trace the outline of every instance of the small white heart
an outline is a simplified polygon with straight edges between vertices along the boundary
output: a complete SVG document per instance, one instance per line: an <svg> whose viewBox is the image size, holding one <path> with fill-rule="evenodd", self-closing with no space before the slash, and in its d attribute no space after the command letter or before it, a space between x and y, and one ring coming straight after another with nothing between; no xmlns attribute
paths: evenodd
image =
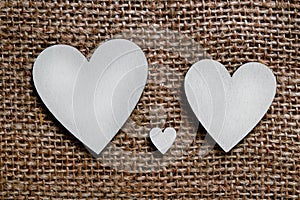
<svg viewBox="0 0 300 200"><path fill-rule="evenodd" d="M47 48L39 55L34 64L33 69L33 80L38 93L47 107L53 114L67 129L90 149L96 153L100 153L103 149L111 140L127 120L138 101L142 93L147 80L148 68L147 60L142 50L134 43L127 40L120 39L116 39L105 42L98 47L89 61L75 48L65 45L57 45Z"/></svg>
<svg viewBox="0 0 300 200"><path fill-rule="evenodd" d="M198 62L193 65L188 72L185 79L185 92L189 103L193 111L203 126L216 142L227 152L229 151L250 132L261 119L267 111L272 102L276 92L276 79L271 70L263 64L254 62L245 64L236 71L232 78L224 66L220 63L216 61L206 59Z"/></svg>
<svg viewBox="0 0 300 200"><path fill-rule="evenodd" d="M173 128L169 127L165 129L163 133L160 128L153 128L150 132L150 138L153 143L159 151L163 154L165 154L172 145L176 138L176 130Z"/></svg>

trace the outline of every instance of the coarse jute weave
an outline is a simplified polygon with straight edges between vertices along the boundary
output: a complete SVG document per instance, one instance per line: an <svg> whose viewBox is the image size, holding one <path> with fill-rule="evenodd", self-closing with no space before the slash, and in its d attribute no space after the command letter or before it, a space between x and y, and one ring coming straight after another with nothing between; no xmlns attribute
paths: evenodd
<svg viewBox="0 0 300 200"><path fill-rule="evenodd" d="M300 1L256 1L252 0L216 1L140 1L106 0L97 2L69 1L50 2L28 1L6 1L0 0L0 159L0 192L2 199L128 199L196 199L203 198L286 199L300 199L300 99L300 55L299 51L300 23ZM268 112L254 130L229 153L224 153L217 145L203 158L188 153L180 160L160 170L152 172L129 173L106 166L92 157L80 142L63 128L45 107L35 91L32 80L32 66L39 53L47 47L56 44L68 44L79 49L88 58L98 45L116 34L140 28L145 29L155 25L159 27L177 31L193 39L203 46L213 59L223 63L231 73L244 63L251 61L260 61L272 69L277 79L277 94ZM160 116L151 115L151 106L157 101L169 110L167 123L176 128L182 121L181 112L175 99L170 98L170 90L148 83L140 101L130 118L143 126L150 126L151 118ZM150 71L150 76L167 80L177 86L177 78L181 80L191 65L179 57L166 51L148 51L144 49L149 62L159 62L171 66L168 73L162 74L154 70ZM132 151L152 151L153 147L147 138L139 138L120 132L113 140L119 147ZM203 143L204 129L199 129L189 152Z"/></svg>

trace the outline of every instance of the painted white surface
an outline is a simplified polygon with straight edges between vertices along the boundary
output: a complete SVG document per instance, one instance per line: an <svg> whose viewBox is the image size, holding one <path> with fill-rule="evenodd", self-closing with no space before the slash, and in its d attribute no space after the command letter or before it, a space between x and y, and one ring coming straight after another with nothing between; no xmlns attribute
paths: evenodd
<svg viewBox="0 0 300 200"><path fill-rule="evenodd" d="M193 65L188 72L185 79L185 92L190 105L193 111L203 126L217 143L222 147L224 151L228 152L250 132L262 118L267 111L272 102L276 92L276 79L271 70L263 64L255 62L251 62L243 65L231 76L223 65L216 61L206 59L198 62Z"/></svg>
<svg viewBox="0 0 300 200"><path fill-rule="evenodd" d="M135 44L127 40L120 39L116 39L105 42L98 47L89 61L77 50L72 47L65 45L57 45L48 48L41 53L34 64L33 71L33 77L36 88L43 101L48 108L54 115L67 129L90 149L96 153L100 153L103 149L111 140L127 120L138 101L141 95L147 80L148 68L147 60L142 50Z"/></svg>
<svg viewBox="0 0 300 200"><path fill-rule="evenodd" d="M74 114L72 106L73 102L73 96L74 86L76 81L76 77L83 63L87 62L86 58L80 53L77 49L67 45L57 45L46 48L44 51L42 51L36 60L33 67L33 79L35 87L39 95L44 103L51 113L55 116L57 120L75 136L79 139L79 135L76 129L73 116Z"/></svg>
<svg viewBox="0 0 300 200"><path fill-rule="evenodd" d="M176 138L176 130L173 128L169 127L165 129L163 133L160 128L155 128L151 129L150 134L150 138L153 143L159 151L163 154L164 154L167 152L174 142Z"/></svg>

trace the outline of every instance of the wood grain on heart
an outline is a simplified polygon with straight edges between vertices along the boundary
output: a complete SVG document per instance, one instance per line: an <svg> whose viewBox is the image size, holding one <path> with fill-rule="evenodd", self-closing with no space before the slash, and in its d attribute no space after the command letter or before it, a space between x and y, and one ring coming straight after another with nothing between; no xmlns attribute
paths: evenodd
<svg viewBox="0 0 300 200"><path fill-rule="evenodd" d="M222 147L224 151L228 152L252 130L261 119L267 111L272 102L276 92L276 79L271 70L263 64L255 62L248 63L243 65L231 76L223 65L216 61L206 59L198 62L193 65L188 72L185 79L185 90L188 101L193 111L203 126L216 142Z"/></svg>
<svg viewBox="0 0 300 200"><path fill-rule="evenodd" d="M38 93L47 107L53 114L69 131L86 145L90 149L96 153L100 153L103 149L111 140L127 120L138 101L144 89L146 82L148 71L148 65L147 60L142 50L135 44L127 40L119 39L108 41L99 46L89 61L75 48L65 45L57 45L47 48L39 55L34 64L33 71L33 80Z"/></svg>

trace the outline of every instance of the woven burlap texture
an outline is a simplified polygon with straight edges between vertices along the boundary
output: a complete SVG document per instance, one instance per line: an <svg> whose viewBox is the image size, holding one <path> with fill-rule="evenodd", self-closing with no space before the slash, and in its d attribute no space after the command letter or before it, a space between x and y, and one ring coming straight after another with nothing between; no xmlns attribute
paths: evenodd
<svg viewBox="0 0 300 200"><path fill-rule="evenodd" d="M296 199L300 198L300 135L299 131L300 61L299 47L300 25L299 1L255 1L251 0L227 1L137 1L109 0L96 2L70 1L49 2L29 1L2 1L0 3L0 147L0 192L2 199L125 199L184 199L215 198L276 199L283 198ZM174 30L186 35L202 45L212 58L224 64L231 74L241 65L247 62L256 61L266 64L274 73L277 79L277 92L271 107L256 128L229 153L225 153L217 145L204 157L195 156L192 152L202 144L205 131L200 128L189 152L179 160L161 170L150 172L131 173L106 166L92 157L82 144L65 129L59 123L46 108L35 91L32 80L32 67L36 58L46 47L57 44L67 44L78 48L85 56L90 57L97 46L116 34L140 28L145 29L155 26ZM167 124L176 127L183 119L175 99L169 99L170 90L148 83L142 96L130 119L144 126L150 126L151 106L156 100L170 110ZM183 77L191 65L178 57L163 51L156 52L144 50L149 62L159 62L172 66L170 73L176 77ZM142 139L120 132L112 141L128 151L150 151L154 148L146 137ZM171 79L155 70L150 71L149 75Z"/></svg>

